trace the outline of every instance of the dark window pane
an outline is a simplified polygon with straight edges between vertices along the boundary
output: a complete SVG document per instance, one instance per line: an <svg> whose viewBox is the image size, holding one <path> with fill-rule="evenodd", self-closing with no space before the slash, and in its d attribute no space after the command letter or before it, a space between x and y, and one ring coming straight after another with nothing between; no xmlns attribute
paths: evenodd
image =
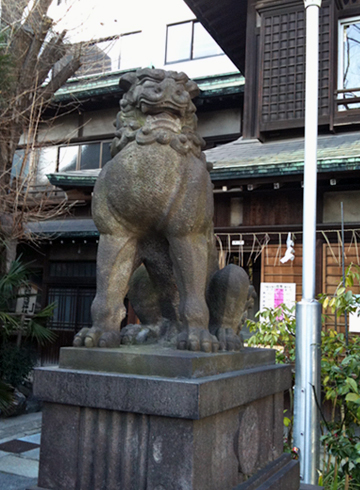
<svg viewBox="0 0 360 490"><path fill-rule="evenodd" d="M168 26L167 31L166 63L184 60L189 60L191 57L192 24L193 22L188 22L180 24Z"/></svg>
<svg viewBox="0 0 360 490"><path fill-rule="evenodd" d="M77 328L90 327L92 326L91 313L91 305L95 296L95 288L91 289L79 289L78 297L77 318Z"/></svg>
<svg viewBox="0 0 360 490"><path fill-rule="evenodd" d="M55 307L53 315L50 323L52 327L75 328L76 312L76 300L77 290L74 288L49 288L49 303L55 303Z"/></svg>
<svg viewBox="0 0 360 490"><path fill-rule="evenodd" d="M111 142L103 142L102 145L102 167L109 161L111 160L111 155L110 150Z"/></svg>
<svg viewBox="0 0 360 490"><path fill-rule="evenodd" d="M99 168L100 164L100 143L92 143L94 144L81 145L81 159L80 168L81 170L90 169L94 169Z"/></svg>
<svg viewBox="0 0 360 490"><path fill-rule="evenodd" d="M193 58L198 58L217 55L222 53L221 49L202 25L201 23L197 22L194 25L193 55Z"/></svg>
<svg viewBox="0 0 360 490"><path fill-rule="evenodd" d="M96 293L95 288L58 288L50 287L48 299L50 303L55 303L55 308L50 324L51 328L70 329L76 331L83 327L91 327L91 305Z"/></svg>
<svg viewBox="0 0 360 490"><path fill-rule="evenodd" d="M70 146L66 147L60 147L59 152L59 172L63 172L72 171L76 170L77 165L78 151L78 146Z"/></svg>
<svg viewBox="0 0 360 490"><path fill-rule="evenodd" d="M96 278L96 262L91 261L87 262L77 262L51 262L49 271L50 277L76 277L80 278L85 277L89 277Z"/></svg>

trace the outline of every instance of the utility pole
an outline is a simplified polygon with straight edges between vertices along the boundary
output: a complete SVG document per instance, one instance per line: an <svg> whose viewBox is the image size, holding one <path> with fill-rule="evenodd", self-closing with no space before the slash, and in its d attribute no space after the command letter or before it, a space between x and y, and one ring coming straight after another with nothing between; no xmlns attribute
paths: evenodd
<svg viewBox="0 0 360 490"><path fill-rule="evenodd" d="M302 300L298 303L296 311L296 356L295 379L294 416L294 445L299 454L300 464L300 478L303 483L316 485L318 480L317 470L319 466L320 437L318 401L320 402L320 354L321 332L321 306L315 299L316 231L317 171L318 104L319 31L319 11L323 0L304 0L306 15L306 70L305 103L305 146L304 169L303 226L303 249Z"/></svg>

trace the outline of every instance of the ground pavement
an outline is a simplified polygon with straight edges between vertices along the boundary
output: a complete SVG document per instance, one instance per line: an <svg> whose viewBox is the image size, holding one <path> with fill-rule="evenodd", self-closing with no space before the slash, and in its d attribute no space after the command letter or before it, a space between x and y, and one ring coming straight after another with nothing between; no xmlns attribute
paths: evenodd
<svg viewBox="0 0 360 490"><path fill-rule="evenodd" d="M41 417L41 412L6 418L0 418L0 490L25 490L31 486L36 485L38 472L40 445Z"/></svg>

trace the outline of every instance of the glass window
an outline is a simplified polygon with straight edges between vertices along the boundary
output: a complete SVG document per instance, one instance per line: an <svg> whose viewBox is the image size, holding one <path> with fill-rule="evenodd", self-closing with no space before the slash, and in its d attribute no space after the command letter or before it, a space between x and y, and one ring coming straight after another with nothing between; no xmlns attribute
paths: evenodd
<svg viewBox="0 0 360 490"><path fill-rule="evenodd" d="M94 169L99 168L100 164L100 143L93 143L91 144L81 145L81 153L80 168L81 170L90 169Z"/></svg>
<svg viewBox="0 0 360 490"><path fill-rule="evenodd" d="M66 329L77 331L84 327L91 327L91 313L90 308L96 292L95 288L85 288L81 287L77 288L63 287L64 288L50 287L49 290L48 299L49 303L55 303L55 307L53 315L49 323L51 328Z"/></svg>
<svg viewBox="0 0 360 490"><path fill-rule="evenodd" d="M29 155L29 151L26 153L25 149L16 150L13 158L11 174L11 182L15 178L19 179L20 178L24 178L28 176L29 170L29 162L30 160Z"/></svg>
<svg viewBox="0 0 360 490"><path fill-rule="evenodd" d="M198 58L211 56L218 55L223 53L221 49L218 45L202 25L200 22L195 22L194 25L193 48L193 59Z"/></svg>
<svg viewBox="0 0 360 490"><path fill-rule="evenodd" d="M125 34L121 36L120 67L119 65L120 70L124 70L132 68L137 68L142 66L142 59L144 50L144 46L142 44L142 32L135 32L133 33Z"/></svg>
<svg viewBox="0 0 360 490"><path fill-rule="evenodd" d="M172 25L167 27L167 34L166 57L166 63L169 63L177 61L190 60L191 58L192 32L192 22L181 23L183 24Z"/></svg>
<svg viewBox="0 0 360 490"><path fill-rule="evenodd" d="M45 185L49 184L47 177L47 175L56 171L57 153L57 147L46 147L40 149L38 157L37 172L36 179L36 183L40 185Z"/></svg>
<svg viewBox="0 0 360 490"><path fill-rule="evenodd" d="M111 160L111 152L110 150L111 146L111 142L109 141L102 143L102 167L109 161Z"/></svg>
<svg viewBox="0 0 360 490"><path fill-rule="evenodd" d="M49 324L53 327L72 328L76 327L75 326L77 295L77 288L49 288L49 293L48 297L49 303L55 303L55 306L52 318Z"/></svg>
<svg viewBox="0 0 360 490"><path fill-rule="evenodd" d="M76 170L77 166L78 155L79 145L73 145L75 146L59 147L59 163L58 172L65 172L72 171Z"/></svg>
<svg viewBox="0 0 360 490"><path fill-rule="evenodd" d="M357 109L360 108L360 102L353 99L360 98L360 66L359 62L360 56L360 18L344 19L339 22L339 62L338 85L338 99L342 100L346 99L346 102L338 105L339 110Z"/></svg>
<svg viewBox="0 0 360 490"><path fill-rule="evenodd" d="M221 49L205 29L199 21L190 21L179 24L169 25L167 29L166 63L176 62L218 55L224 53Z"/></svg>

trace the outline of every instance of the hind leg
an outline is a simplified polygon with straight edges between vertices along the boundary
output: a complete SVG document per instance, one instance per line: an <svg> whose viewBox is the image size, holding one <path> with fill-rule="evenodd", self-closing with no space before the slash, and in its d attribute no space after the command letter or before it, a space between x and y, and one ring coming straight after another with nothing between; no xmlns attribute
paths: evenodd
<svg viewBox="0 0 360 490"><path fill-rule="evenodd" d="M169 237L170 251L170 256L173 264L176 282L178 287L180 298L179 313L181 321L186 330L179 335L178 344L178 348L196 351L202 350L206 352L217 351L220 346L215 336L211 335L208 329L209 313L205 298L205 294L207 278L208 258L207 238L200 233L191 235L178 237Z"/></svg>
<svg viewBox="0 0 360 490"><path fill-rule="evenodd" d="M123 302L127 291L130 278L134 270L139 264L139 260L137 250L137 238L125 232L120 235L105 234L100 237L97 260L97 292L91 308L93 327L87 331L81 331L75 336L74 341L75 346L85 345L87 347L94 347L98 346L105 347L115 346L120 344L120 323L127 313Z"/></svg>

